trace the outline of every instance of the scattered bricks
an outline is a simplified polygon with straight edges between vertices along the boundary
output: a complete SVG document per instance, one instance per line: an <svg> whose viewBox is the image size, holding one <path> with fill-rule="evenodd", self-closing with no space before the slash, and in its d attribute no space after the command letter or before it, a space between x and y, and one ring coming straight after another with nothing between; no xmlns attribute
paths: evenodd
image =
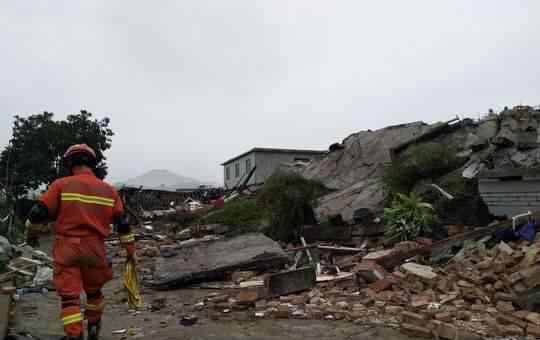
<svg viewBox="0 0 540 340"><path fill-rule="evenodd" d="M511 302L503 301L499 301L496 306L496 307L499 312L506 313L511 313L515 311L515 309Z"/></svg>
<svg viewBox="0 0 540 340"><path fill-rule="evenodd" d="M403 273L399 271L394 271L392 274L392 276L399 280L405 279L406 278L406 274Z"/></svg>
<svg viewBox="0 0 540 340"><path fill-rule="evenodd" d="M387 290L391 288L393 284L390 280L386 279L382 279L368 285L368 289L369 288L376 293L378 293Z"/></svg>
<svg viewBox="0 0 540 340"><path fill-rule="evenodd" d="M389 314L390 315L397 315L403 312L404 310L404 308L400 306L387 306L385 309L385 313Z"/></svg>
<svg viewBox="0 0 540 340"><path fill-rule="evenodd" d="M493 264L493 260L490 258L489 258L477 264L476 267L479 270L486 270L491 269L491 268Z"/></svg>
<svg viewBox="0 0 540 340"><path fill-rule="evenodd" d="M395 251L394 249L387 249L389 250L384 250L368 253L365 257L364 255L363 260L369 260L378 262L383 260L394 255Z"/></svg>
<svg viewBox="0 0 540 340"><path fill-rule="evenodd" d="M502 301L506 301L510 302L514 300L513 295L511 294L501 292L497 292L494 296L494 299L497 301L501 300Z"/></svg>
<svg viewBox="0 0 540 340"><path fill-rule="evenodd" d="M508 255L512 255L514 252L514 251L509 245L504 242L500 242L497 248L499 251Z"/></svg>
<svg viewBox="0 0 540 340"><path fill-rule="evenodd" d="M290 314L289 307L286 305L280 305L272 310L271 311L271 315L273 318L280 319L288 319Z"/></svg>
<svg viewBox="0 0 540 340"><path fill-rule="evenodd" d="M428 338L428 339L432 338L432 333L430 329L423 327L405 323L401 325L401 332L409 336L423 338Z"/></svg>
<svg viewBox="0 0 540 340"><path fill-rule="evenodd" d="M268 304L266 300L260 300L255 303L255 308L260 310L265 309L268 307Z"/></svg>
<svg viewBox="0 0 540 340"><path fill-rule="evenodd" d="M483 312L487 309L486 308L484 305L477 304L475 304L470 307L471 311L478 312Z"/></svg>
<svg viewBox="0 0 540 340"><path fill-rule="evenodd" d="M437 278L437 274L433 272L433 268L428 266L420 265L416 263L411 262L403 265L401 267L404 271L408 273L416 276L426 280L432 280L436 278Z"/></svg>
<svg viewBox="0 0 540 340"><path fill-rule="evenodd" d="M526 328L526 331L528 336L532 336L536 338L540 338L540 327L534 324L528 324Z"/></svg>
<svg viewBox="0 0 540 340"><path fill-rule="evenodd" d="M526 317L531 313L528 311L519 310L521 311L517 311L513 313L512 312L512 316L521 320L526 320Z"/></svg>
<svg viewBox="0 0 540 340"><path fill-rule="evenodd" d="M471 321L472 317L472 313L471 313L467 311L459 310L456 315L456 319L458 320L467 321Z"/></svg>
<svg viewBox="0 0 540 340"><path fill-rule="evenodd" d="M518 282L523 279L523 277L520 272L516 272L512 274L508 276L507 275L507 279L510 284L514 284Z"/></svg>
<svg viewBox="0 0 540 340"><path fill-rule="evenodd" d="M335 306L340 309L343 310L348 310L350 306L346 301L343 301L336 303Z"/></svg>
<svg viewBox="0 0 540 340"><path fill-rule="evenodd" d="M457 300L453 300L452 303L455 306L459 308L459 307L463 307L466 303L465 300L461 299Z"/></svg>
<svg viewBox="0 0 540 340"><path fill-rule="evenodd" d="M449 281L445 278L441 278L437 283L436 287L440 292L445 293L448 291L449 285Z"/></svg>
<svg viewBox="0 0 540 340"><path fill-rule="evenodd" d="M525 316L525 320L538 326L540 326L540 314L538 313L530 312Z"/></svg>
<svg viewBox="0 0 540 340"><path fill-rule="evenodd" d="M419 243L414 241L403 241L394 245L393 249L396 251L405 252L409 252L416 249L420 247Z"/></svg>
<svg viewBox="0 0 540 340"><path fill-rule="evenodd" d="M482 338L467 331L462 328L458 328L451 324L439 321L430 321L430 327L432 331L436 338L450 340L460 339L461 340L477 340Z"/></svg>
<svg viewBox="0 0 540 340"><path fill-rule="evenodd" d="M259 299L259 295L256 291L244 290L246 291L242 291L237 295L236 299L236 303L239 305L244 306L246 305L251 306L255 306L256 301Z"/></svg>
<svg viewBox="0 0 540 340"><path fill-rule="evenodd" d="M454 293L452 294L441 295L440 297L440 301L441 305L443 305L449 302L451 302L458 298L458 294L456 293Z"/></svg>
<svg viewBox="0 0 540 340"><path fill-rule="evenodd" d="M302 305L307 303L308 301L308 296L304 295L299 295L301 296L297 296L292 299L291 299L290 303L294 305Z"/></svg>
<svg viewBox="0 0 540 340"><path fill-rule="evenodd" d="M489 283L490 284L494 283L498 281L498 275L497 275L493 273L487 273L483 275L482 274L481 279L482 283L487 284Z"/></svg>
<svg viewBox="0 0 540 340"><path fill-rule="evenodd" d="M438 313L434 315L434 318L437 320L444 322L451 322L453 319L453 317L451 313L447 312L441 312L443 313Z"/></svg>
<svg viewBox="0 0 540 340"><path fill-rule="evenodd" d="M495 330L498 336L521 336L525 333L523 329L516 325L510 325L496 324L495 326Z"/></svg>
<svg viewBox="0 0 540 340"><path fill-rule="evenodd" d="M526 328L528 323L524 321L509 315L500 314L496 316L496 320L498 324L499 323L503 325L516 325L522 329Z"/></svg>
<svg viewBox="0 0 540 340"><path fill-rule="evenodd" d="M464 280L459 280L461 281L457 281L459 282L457 283L459 287L468 288L473 288L475 287L474 284L471 283Z"/></svg>
<svg viewBox="0 0 540 340"><path fill-rule="evenodd" d="M354 267L352 271L356 273L360 277L368 283L373 283L378 281L384 278L387 274L386 270L375 262L371 261L363 261Z"/></svg>
<svg viewBox="0 0 540 340"><path fill-rule="evenodd" d="M494 273L497 274L503 273L506 269L506 265L504 263L500 262L497 262L493 264L491 268Z"/></svg>
<svg viewBox="0 0 540 340"><path fill-rule="evenodd" d="M432 301L432 300L431 296L427 295L413 295L411 298L411 305L414 309L415 308L426 306L429 305Z"/></svg>
<svg viewBox="0 0 540 340"><path fill-rule="evenodd" d="M425 325L427 321L426 317L424 315L416 313L406 311L401 313L401 322L403 323L417 325Z"/></svg>

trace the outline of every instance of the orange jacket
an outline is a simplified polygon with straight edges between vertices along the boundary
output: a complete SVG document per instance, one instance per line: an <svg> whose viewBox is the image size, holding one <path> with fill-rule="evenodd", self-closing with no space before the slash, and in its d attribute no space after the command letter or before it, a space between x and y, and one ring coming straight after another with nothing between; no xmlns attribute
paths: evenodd
<svg viewBox="0 0 540 340"><path fill-rule="evenodd" d="M124 210L122 202L115 188L99 179L89 170L79 172L74 175L54 181L40 199L48 208L50 216L56 220L55 232L59 235L75 237L96 236L106 238L111 232L111 225L115 216L123 215Z"/></svg>

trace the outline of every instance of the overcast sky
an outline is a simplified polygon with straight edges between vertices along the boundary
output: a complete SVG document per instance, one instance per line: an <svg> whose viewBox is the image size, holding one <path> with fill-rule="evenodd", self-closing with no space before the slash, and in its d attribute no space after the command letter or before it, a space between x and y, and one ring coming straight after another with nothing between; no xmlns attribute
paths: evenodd
<svg viewBox="0 0 540 340"><path fill-rule="evenodd" d="M163 168L203 180L222 181L221 162L255 146L322 149L356 131L417 120L430 122L449 119L460 113L476 117L489 109L520 104L540 105L540 1L465 0L439 1L238 0L146 1L123 0L65 1L40 1L0 0L0 75L0 147L6 145L11 135L12 116L51 111L60 118L82 109L111 118L114 132L113 147L109 152L110 181L124 180L152 169Z"/></svg>

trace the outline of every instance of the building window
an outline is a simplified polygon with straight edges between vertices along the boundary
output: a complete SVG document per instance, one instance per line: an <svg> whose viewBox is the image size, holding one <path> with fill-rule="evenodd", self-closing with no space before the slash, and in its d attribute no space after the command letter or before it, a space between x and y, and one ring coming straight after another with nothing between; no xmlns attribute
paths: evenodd
<svg viewBox="0 0 540 340"><path fill-rule="evenodd" d="M249 158L247 159L246 160L246 173L249 173L251 170L251 159Z"/></svg>
<svg viewBox="0 0 540 340"><path fill-rule="evenodd" d="M235 164L235 177L239 177L240 175L240 163L238 162L236 163Z"/></svg>
<svg viewBox="0 0 540 340"><path fill-rule="evenodd" d="M225 169L225 174L226 180L230 180L230 168L228 165Z"/></svg>

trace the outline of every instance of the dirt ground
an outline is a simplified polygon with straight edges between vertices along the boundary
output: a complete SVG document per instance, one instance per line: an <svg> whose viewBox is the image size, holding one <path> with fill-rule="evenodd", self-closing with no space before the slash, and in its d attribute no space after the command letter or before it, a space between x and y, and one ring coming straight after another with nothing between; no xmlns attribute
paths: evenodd
<svg viewBox="0 0 540 340"><path fill-rule="evenodd" d="M201 340L205 339L220 340L250 339L265 340L300 339L376 339L411 339L390 328L386 328L382 325L364 325L341 321L323 321L284 319L278 320L263 320L255 319L252 311L244 311L222 314L218 320L210 319L207 310L197 310L195 304L201 301L213 291L206 290L188 289L164 292L156 292L146 288L142 290L144 301L150 304L157 296L166 298L166 306L158 311L145 310L140 312L129 311L125 301L121 278L121 266L116 266L115 277L104 289L107 305L103 321L102 340L134 339L138 338L159 340L178 339ZM58 339L63 335L59 316L59 300L54 291L46 294L29 294L22 297L15 305L12 321L11 334L19 335L19 339ZM179 324L179 319L188 314L198 315L199 319L195 325L186 327ZM113 331L128 329L126 334L113 334ZM45 241L45 250L50 250L50 242ZM23 337L19 334L29 334L32 337Z"/></svg>

